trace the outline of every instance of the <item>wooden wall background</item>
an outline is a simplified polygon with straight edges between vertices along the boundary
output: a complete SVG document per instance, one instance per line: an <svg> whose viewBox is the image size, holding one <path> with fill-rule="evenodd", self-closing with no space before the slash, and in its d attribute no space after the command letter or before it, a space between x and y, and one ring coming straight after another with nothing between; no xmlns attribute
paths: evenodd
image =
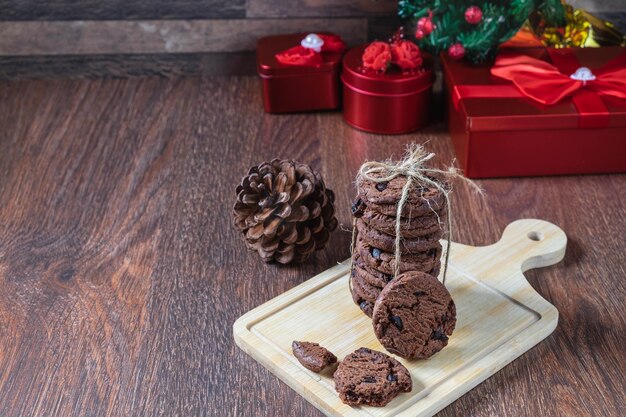
<svg viewBox="0 0 626 417"><path fill-rule="evenodd" d="M0 78L82 75L95 76L106 74L123 76L137 74L154 73L167 75L181 73L246 74L254 72L254 49L257 38L270 34L328 30L341 34L351 44L361 43L369 39L384 38L402 23L396 16L397 0L0 0ZM617 22L624 30L626 26L626 0L574 0L569 2Z"/></svg>

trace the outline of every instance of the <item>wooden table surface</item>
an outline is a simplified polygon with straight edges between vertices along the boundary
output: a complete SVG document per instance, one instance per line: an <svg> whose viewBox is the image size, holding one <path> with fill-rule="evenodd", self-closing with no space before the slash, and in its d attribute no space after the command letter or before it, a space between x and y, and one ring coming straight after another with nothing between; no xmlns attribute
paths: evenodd
<svg viewBox="0 0 626 417"><path fill-rule="evenodd" d="M263 114L256 78L173 78L13 81L0 84L0 416L320 416L318 411L234 345L231 325L240 315L349 257L349 208L356 170L364 160L399 156L407 142L428 142L427 147L437 153L439 165L453 160L452 145L441 122L418 134L392 137L364 134L345 125L337 112L277 116ZM626 254L626 175L481 180L488 197L482 202L461 185L454 192L454 229L457 241L478 246L494 242L508 223L520 218L541 218L559 225L570 237L566 257L559 265L526 273L531 284L560 311L559 326L550 337L441 412L439 416L626 416ZM277 156L296 159L318 168L337 195L338 218L344 229L333 234L328 248L300 266L264 265L256 254L248 252L230 222L235 186L251 165Z"/></svg>

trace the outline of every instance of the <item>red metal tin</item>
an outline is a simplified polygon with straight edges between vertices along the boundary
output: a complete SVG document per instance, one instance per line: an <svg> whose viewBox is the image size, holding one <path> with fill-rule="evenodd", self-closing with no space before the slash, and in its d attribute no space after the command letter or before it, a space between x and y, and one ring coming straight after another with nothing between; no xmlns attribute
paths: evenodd
<svg viewBox="0 0 626 417"><path fill-rule="evenodd" d="M609 113L607 126L600 128L580 128L579 123L579 113L570 99L550 106L541 105L525 97L473 97L462 98L454 104L453 94L459 86L506 85L508 81L491 76L489 65L472 65L463 61L454 61L442 53L441 58L445 84L448 91L448 123L458 160L466 176L475 178L626 172L626 106L608 98L603 98ZM582 48L575 51L580 63L592 69L601 67L621 52L621 48ZM541 59L550 60L544 48L517 48L514 50Z"/></svg>
<svg viewBox="0 0 626 417"><path fill-rule="evenodd" d="M363 51L367 45L363 45L349 51L344 57L342 74L343 88L343 112L344 120L352 126L365 131L384 134L398 134L411 132L425 126L430 119L432 88L435 76L432 70L433 59L426 54L424 61L424 70L413 74L404 74L397 70L392 69L382 74L365 73L361 69Z"/></svg>
<svg viewBox="0 0 626 417"><path fill-rule="evenodd" d="M315 110L334 109L338 108L340 103L340 93L339 76L342 54L334 53L322 53L322 63L317 66L301 66L285 65L278 62L275 57L277 53L298 45L307 33L263 37L257 44L257 70L261 80L262 92L265 111L269 113L278 113L299 112Z"/></svg>

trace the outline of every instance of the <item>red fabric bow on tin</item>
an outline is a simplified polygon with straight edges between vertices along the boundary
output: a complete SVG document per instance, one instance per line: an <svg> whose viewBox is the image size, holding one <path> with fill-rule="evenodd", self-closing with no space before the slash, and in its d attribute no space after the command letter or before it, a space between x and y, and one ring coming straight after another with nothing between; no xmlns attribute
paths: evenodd
<svg viewBox="0 0 626 417"><path fill-rule="evenodd" d="M384 73L388 70L392 63L402 70L414 70L420 68L423 62L422 54L418 46L412 42L404 40L399 36L398 39L394 39L389 43L378 41L370 43L365 49L362 56L363 67L366 69Z"/></svg>
<svg viewBox="0 0 626 417"><path fill-rule="evenodd" d="M581 65L576 55L576 48L565 48L561 49L547 48L551 63L515 52L505 52L499 55L491 71L492 75L511 81L511 84L461 85L454 86L452 100L453 104L457 109L461 100L468 98L512 98L525 97L544 105L553 105L569 97L579 115L579 128L601 128L609 125L611 116L605 100L619 106L626 105L626 49L622 48L622 52L614 59L606 64L592 70Z"/></svg>
<svg viewBox="0 0 626 417"><path fill-rule="evenodd" d="M342 39L338 35L330 34L317 34L311 33L304 38L299 45L278 53L275 56L278 62L286 65L303 66L316 66L322 63L322 53L341 53L345 50L346 46Z"/></svg>
<svg viewBox="0 0 626 417"><path fill-rule="evenodd" d="M555 66L547 62L526 55L510 54L503 54L497 58L494 66L491 70L492 75L509 80L516 86L523 95L543 104L550 105L555 104L568 96L575 96L580 90L587 89L599 94L626 99L626 55L623 55L606 66L593 72L589 68L580 66L573 74L566 74L562 72Z"/></svg>

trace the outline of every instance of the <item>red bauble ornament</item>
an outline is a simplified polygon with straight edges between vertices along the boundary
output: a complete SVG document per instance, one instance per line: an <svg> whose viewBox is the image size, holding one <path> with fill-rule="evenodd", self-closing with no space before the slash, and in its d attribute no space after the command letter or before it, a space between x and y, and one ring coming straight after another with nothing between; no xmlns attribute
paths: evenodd
<svg viewBox="0 0 626 417"><path fill-rule="evenodd" d="M465 50L462 44L460 43L456 43L451 45L448 49L448 54L452 59L456 60L461 59L463 58L465 54Z"/></svg>
<svg viewBox="0 0 626 417"><path fill-rule="evenodd" d="M430 34L434 30L435 26L432 20L432 13L433 12L429 11L427 16L420 18L417 23L417 28L415 34L416 38L420 39Z"/></svg>
<svg viewBox="0 0 626 417"><path fill-rule="evenodd" d="M476 6L471 6L466 9L464 16L465 16L465 18L466 22L470 24L477 24L481 22L482 18L482 11L480 7Z"/></svg>

